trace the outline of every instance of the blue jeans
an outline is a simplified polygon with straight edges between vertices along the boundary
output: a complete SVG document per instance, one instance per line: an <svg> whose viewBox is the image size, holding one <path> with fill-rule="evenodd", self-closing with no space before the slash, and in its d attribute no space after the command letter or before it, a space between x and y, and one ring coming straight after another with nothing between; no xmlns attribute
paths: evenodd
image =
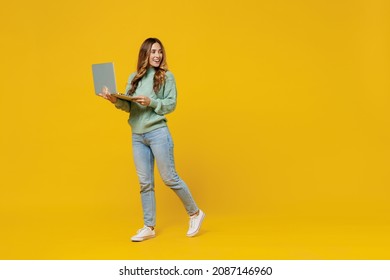
<svg viewBox="0 0 390 280"><path fill-rule="evenodd" d="M186 210L189 215L194 214L199 210L185 182L179 177L175 169L173 150L173 142L168 127L165 126L143 134L132 134L132 138L133 156L137 174L139 179L142 204L145 226L155 226L156 220L156 207L154 187L154 161L156 161L159 172L163 182L175 192L182 202Z"/></svg>

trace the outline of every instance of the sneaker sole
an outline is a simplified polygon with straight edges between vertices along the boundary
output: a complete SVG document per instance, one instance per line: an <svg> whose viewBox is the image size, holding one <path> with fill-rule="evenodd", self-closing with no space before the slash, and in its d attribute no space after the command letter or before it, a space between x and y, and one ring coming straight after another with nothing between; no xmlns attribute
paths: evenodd
<svg viewBox="0 0 390 280"><path fill-rule="evenodd" d="M131 238L131 241L134 242L141 242L155 237L155 235L151 235L153 236L148 236L141 238Z"/></svg>
<svg viewBox="0 0 390 280"><path fill-rule="evenodd" d="M199 224L199 226L197 230L196 232L195 230L195 232L191 234L187 234L187 237L191 237L195 236L199 232L204 219L206 215L203 211L203 216Z"/></svg>

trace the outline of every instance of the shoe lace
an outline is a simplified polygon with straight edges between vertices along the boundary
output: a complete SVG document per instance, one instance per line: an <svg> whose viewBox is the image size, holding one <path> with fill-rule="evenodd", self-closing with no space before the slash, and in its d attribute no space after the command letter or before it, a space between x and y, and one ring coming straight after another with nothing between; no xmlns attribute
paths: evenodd
<svg viewBox="0 0 390 280"><path fill-rule="evenodd" d="M137 234L143 232L143 231L147 231L149 228L146 226L144 226L144 227L138 230L137 233Z"/></svg>
<svg viewBox="0 0 390 280"><path fill-rule="evenodd" d="M190 218L190 228L196 227L195 226L197 216L193 216L191 217Z"/></svg>

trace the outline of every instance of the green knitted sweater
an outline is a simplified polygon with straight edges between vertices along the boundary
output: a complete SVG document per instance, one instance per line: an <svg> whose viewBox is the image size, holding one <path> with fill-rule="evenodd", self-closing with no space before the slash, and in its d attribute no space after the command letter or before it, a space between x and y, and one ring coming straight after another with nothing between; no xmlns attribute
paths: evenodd
<svg viewBox="0 0 390 280"><path fill-rule="evenodd" d="M155 72L154 68L150 67L144 77L139 81L138 86L133 96L137 96L141 95L149 97L151 101L147 107L134 102L118 99L115 105L117 108L130 113L128 121L132 129L132 133L142 134L156 129L165 126L167 121L165 115L175 110L177 94L175 80L173 74L169 71L166 72L166 81L157 93L154 92L153 87L153 80ZM137 73L132 73L129 77L125 92L126 94L131 87L131 82Z"/></svg>

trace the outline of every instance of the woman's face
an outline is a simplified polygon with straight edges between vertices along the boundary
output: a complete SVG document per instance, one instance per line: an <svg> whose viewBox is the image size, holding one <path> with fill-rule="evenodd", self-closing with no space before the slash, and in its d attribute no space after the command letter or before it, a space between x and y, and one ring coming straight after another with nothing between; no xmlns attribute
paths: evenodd
<svg viewBox="0 0 390 280"><path fill-rule="evenodd" d="M161 45L158 43L154 43L151 48L151 50L149 58L149 65L155 67L159 67L161 63L163 56Z"/></svg>

